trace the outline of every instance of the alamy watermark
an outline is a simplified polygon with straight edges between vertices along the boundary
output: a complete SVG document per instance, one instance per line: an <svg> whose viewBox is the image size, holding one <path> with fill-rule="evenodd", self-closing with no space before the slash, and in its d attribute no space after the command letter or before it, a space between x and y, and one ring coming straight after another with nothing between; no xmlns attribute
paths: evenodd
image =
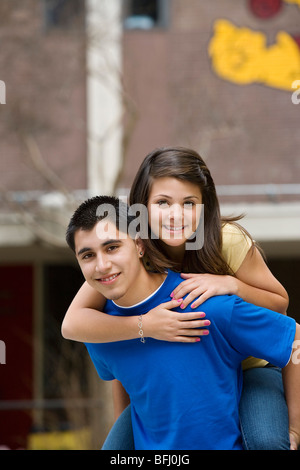
<svg viewBox="0 0 300 470"><path fill-rule="evenodd" d="M0 340L0 364L6 364L6 345L4 341Z"/></svg>
<svg viewBox="0 0 300 470"><path fill-rule="evenodd" d="M0 104L6 104L6 86L4 81L0 80Z"/></svg>
<svg viewBox="0 0 300 470"><path fill-rule="evenodd" d="M96 214L102 222L107 222L112 221L114 226L119 228L119 239L126 238L127 234L134 239L138 236L142 239L157 239L161 238L165 241L170 240L185 240L185 250L198 250L202 248L204 243L204 204L196 204L182 208L175 204L168 207L158 212L155 204L150 206L150 212L144 204L134 204L129 207L128 212L122 211L122 202L120 198L120 216L117 224L117 219L115 207L111 204L105 203L98 206ZM97 224L96 232L99 239L107 237L107 224Z"/></svg>
<svg viewBox="0 0 300 470"><path fill-rule="evenodd" d="M292 88L295 89L296 89L296 91L292 93L292 98L291 96L292 103L296 105L300 103L300 80L295 80L292 84Z"/></svg>
<svg viewBox="0 0 300 470"><path fill-rule="evenodd" d="M295 352L294 350L291 355L291 360L293 364L298 365L300 364L300 340L295 340L292 345L293 351L295 348Z"/></svg>

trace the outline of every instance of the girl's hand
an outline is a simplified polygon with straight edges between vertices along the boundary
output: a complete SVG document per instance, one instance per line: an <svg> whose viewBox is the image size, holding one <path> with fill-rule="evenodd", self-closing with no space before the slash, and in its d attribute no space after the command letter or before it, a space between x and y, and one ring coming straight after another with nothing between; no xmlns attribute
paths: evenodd
<svg viewBox="0 0 300 470"><path fill-rule="evenodd" d="M143 316L143 329L145 337L151 337L159 340L173 342L183 342L192 343L201 341L199 336L208 335L209 331L206 329L198 329L210 325L210 320L202 320L205 316L205 312L177 312L170 310L177 307L181 304L182 299L178 300L174 300L161 304L144 315Z"/></svg>
<svg viewBox="0 0 300 470"><path fill-rule="evenodd" d="M209 298L218 295L235 294L237 291L237 281L235 277L227 275L199 274L188 274L182 273L180 276L186 280L179 284L171 294L172 299L178 299L184 297L187 293L188 295L181 304L181 308L184 308L192 302L191 308L196 308Z"/></svg>

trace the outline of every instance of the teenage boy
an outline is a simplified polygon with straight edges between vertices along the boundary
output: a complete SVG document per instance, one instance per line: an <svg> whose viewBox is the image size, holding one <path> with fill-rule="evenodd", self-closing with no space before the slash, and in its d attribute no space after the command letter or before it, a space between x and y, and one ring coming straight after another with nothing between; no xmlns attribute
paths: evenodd
<svg viewBox="0 0 300 470"><path fill-rule="evenodd" d="M169 301L169 293L182 281L180 274L169 271L165 273L154 273L146 270L142 260L144 252L142 241L129 232L132 219L128 214L128 206L115 198L99 196L86 201L75 211L67 229L67 242L74 251L86 281L108 299L104 310L108 315L125 316L136 315L140 339L98 344L85 343L88 351L100 377L105 380L119 379L130 396L135 449L242 449L238 410L242 384L241 361L250 355L263 358L275 365L283 368L286 397L289 405L291 437L299 444L300 432L300 405L298 397L300 386L300 362L293 348L300 343L300 326L291 318L247 303L233 295L212 297L200 307L211 321L210 332L201 342L184 344L160 341L143 337L142 315L162 303ZM100 217L100 207L112 208Z"/></svg>

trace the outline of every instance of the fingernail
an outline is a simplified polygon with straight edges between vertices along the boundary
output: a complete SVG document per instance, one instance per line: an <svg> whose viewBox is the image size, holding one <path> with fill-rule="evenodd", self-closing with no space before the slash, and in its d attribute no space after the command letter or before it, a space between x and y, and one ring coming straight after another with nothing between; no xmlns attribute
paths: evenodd
<svg viewBox="0 0 300 470"><path fill-rule="evenodd" d="M209 335L209 331L205 330L204 332L203 330L203 335Z"/></svg>
<svg viewBox="0 0 300 470"><path fill-rule="evenodd" d="M180 299L177 300L178 303L182 303L183 299L182 298Z"/></svg>
<svg viewBox="0 0 300 470"><path fill-rule="evenodd" d="M181 304L180 307L182 309L186 308L185 307L185 306Z"/></svg>
<svg viewBox="0 0 300 470"><path fill-rule="evenodd" d="M173 291L170 295L170 296L172 299L174 295Z"/></svg>
<svg viewBox="0 0 300 470"><path fill-rule="evenodd" d="M196 308L196 305L195 304L191 304L191 308Z"/></svg>
<svg viewBox="0 0 300 470"><path fill-rule="evenodd" d="M199 342L201 341L200 338L195 338L197 339L194 341Z"/></svg>
<svg viewBox="0 0 300 470"><path fill-rule="evenodd" d="M212 323L208 320L205 320L204 323L204 325L208 326L209 325Z"/></svg>
<svg viewBox="0 0 300 470"><path fill-rule="evenodd" d="M201 318L205 317L206 314L203 312L202 312L199 314Z"/></svg>

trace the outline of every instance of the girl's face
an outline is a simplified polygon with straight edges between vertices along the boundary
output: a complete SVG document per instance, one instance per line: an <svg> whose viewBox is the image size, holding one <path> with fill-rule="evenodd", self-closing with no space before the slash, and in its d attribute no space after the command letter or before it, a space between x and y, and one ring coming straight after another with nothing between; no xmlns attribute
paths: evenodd
<svg viewBox="0 0 300 470"><path fill-rule="evenodd" d="M172 177L164 177L154 180L149 196L148 209L149 222L152 232L167 245L171 247L181 247L191 236L196 231L200 218L202 203L202 194L200 188L195 184Z"/></svg>

